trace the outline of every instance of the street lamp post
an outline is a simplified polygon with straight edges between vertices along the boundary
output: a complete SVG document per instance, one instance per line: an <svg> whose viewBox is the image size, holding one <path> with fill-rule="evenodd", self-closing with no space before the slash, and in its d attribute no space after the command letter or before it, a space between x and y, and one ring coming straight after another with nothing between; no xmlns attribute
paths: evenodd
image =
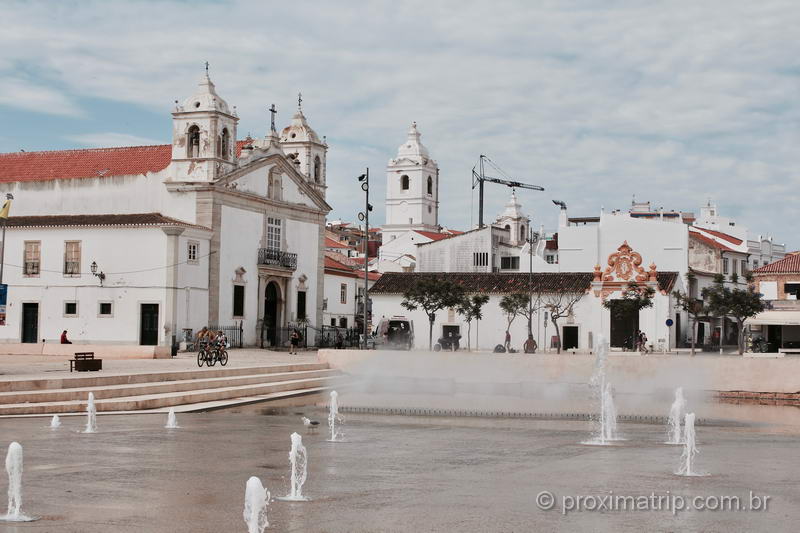
<svg viewBox="0 0 800 533"><path fill-rule="evenodd" d="M368 289L368 282L369 260L368 252L369 238L369 213L374 208L369 202L369 169L367 166L366 172L358 177L358 181L361 182L361 187L365 194L365 210L358 214L358 219L364 223L364 284L363 315L363 349L367 349L368 345L368 304L369 300Z"/></svg>

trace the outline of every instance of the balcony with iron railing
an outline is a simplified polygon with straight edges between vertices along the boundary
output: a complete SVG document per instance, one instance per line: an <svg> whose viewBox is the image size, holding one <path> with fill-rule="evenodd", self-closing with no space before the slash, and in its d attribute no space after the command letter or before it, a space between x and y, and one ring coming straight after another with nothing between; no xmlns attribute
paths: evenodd
<svg viewBox="0 0 800 533"><path fill-rule="evenodd" d="M295 270L297 266L297 254L286 252L280 250L267 248L259 248L258 253L258 264L271 267L275 267L290 270Z"/></svg>

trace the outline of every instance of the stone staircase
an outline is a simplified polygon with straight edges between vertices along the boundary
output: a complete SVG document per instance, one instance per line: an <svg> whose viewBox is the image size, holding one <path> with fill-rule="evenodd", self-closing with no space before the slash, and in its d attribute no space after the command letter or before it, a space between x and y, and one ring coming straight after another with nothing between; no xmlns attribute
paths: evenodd
<svg viewBox="0 0 800 533"><path fill-rule="evenodd" d="M210 410L231 406L321 393L343 383L345 378L338 370L330 369L327 364L311 363L257 367L218 369L119 375L93 375L47 379L0 381L0 416L41 415L85 412L89 392L94 393L97 412L123 412L155 410L173 407L179 412Z"/></svg>

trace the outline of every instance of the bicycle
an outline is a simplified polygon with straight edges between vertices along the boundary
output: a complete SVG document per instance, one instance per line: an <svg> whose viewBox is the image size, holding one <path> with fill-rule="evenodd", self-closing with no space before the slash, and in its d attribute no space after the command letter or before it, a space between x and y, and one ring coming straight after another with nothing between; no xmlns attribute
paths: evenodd
<svg viewBox="0 0 800 533"><path fill-rule="evenodd" d="M214 362L212 354L212 350L209 350L208 342L201 342L199 348L197 357L197 361L198 367L202 367L204 362L209 367L213 366Z"/></svg>
<svg viewBox="0 0 800 533"><path fill-rule="evenodd" d="M210 361L208 362L209 366L213 366L218 360L220 362L221 366L225 366L227 363L229 358L228 353L226 349L226 343L220 342L215 344L210 355Z"/></svg>

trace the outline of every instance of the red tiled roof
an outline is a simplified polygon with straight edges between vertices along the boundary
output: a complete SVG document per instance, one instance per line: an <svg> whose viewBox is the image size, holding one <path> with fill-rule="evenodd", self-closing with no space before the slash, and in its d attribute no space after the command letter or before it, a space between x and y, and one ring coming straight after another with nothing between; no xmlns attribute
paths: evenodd
<svg viewBox="0 0 800 533"><path fill-rule="evenodd" d="M744 242L742 240L727 234L718 231L700 227L692 226L692 230L693 229L708 233L736 245L740 245Z"/></svg>
<svg viewBox="0 0 800 533"><path fill-rule="evenodd" d="M12 216L7 219L8 228L17 227L60 227L67 226L71 227L82 226L170 226L176 225L197 228L210 229L156 213L134 213L130 214L56 215L32 216Z"/></svg>
<svg viewBox="0 0 800 533"><path fill-rule="evenodd" d="M325 248L334 248L347 249L352 247L347 244L341 242L326 236L325 241Z"/></svg>
<svg viewBox="0 0 800 533"><path fill-rule="evenodd" d="M356 278L363 278L363 271L359 271L330 257L325 256L324 266L326 273L342 276ZM368 272L368 279L372 281L377 281L381 276L381 274L376 272Z"/></svg>
<svg viewBox="0 0 800 533"><path fill-rule="evenodd" d="M424 236L434 241L437 241L452 237L453 235L449 234L424 231L414 230L415 232Z"/></svg>
<svg viewBox="0 0 800 533"><path fill-rule="evenodd" d="M737 251L719 242L704 235L694 231L690 231L689 234L691 237L712 247L724 251L728 251L735 252Z"/></svg>
<svg viewBox="0 0 800 533"><path fill-rule="evenodd" d="M753 274L772 273L790 273L795 274L800 273L800 255L788 255L782 259L756 269L752 271Z"/></svg>
<svg viewBox="0 0 800 533"><path fill-rule="evenodd" d="M0 182L39 181L104 177L144 174L161 171L170 164L172 145L161 145L48 151L0 153ZM246 141L237 141L238 154Z"/></svg>
<svg viewBox="0 0 800 533"><path fill-rule="evenodd" d="M410 273L388 272L383 274L369 292L376 294L402 294L411 286L424 279L440 281L451 281L462 286L467 293L491 293L502 294L525 291L531 286L528 273ZM560 290L585 291L589 289L594 274L586 272L572 272L570 273L534 273L532 287L543 292L552 292ZM678 277L678 272L658 272L658 284L663 291L671 291Z"/></svg>

